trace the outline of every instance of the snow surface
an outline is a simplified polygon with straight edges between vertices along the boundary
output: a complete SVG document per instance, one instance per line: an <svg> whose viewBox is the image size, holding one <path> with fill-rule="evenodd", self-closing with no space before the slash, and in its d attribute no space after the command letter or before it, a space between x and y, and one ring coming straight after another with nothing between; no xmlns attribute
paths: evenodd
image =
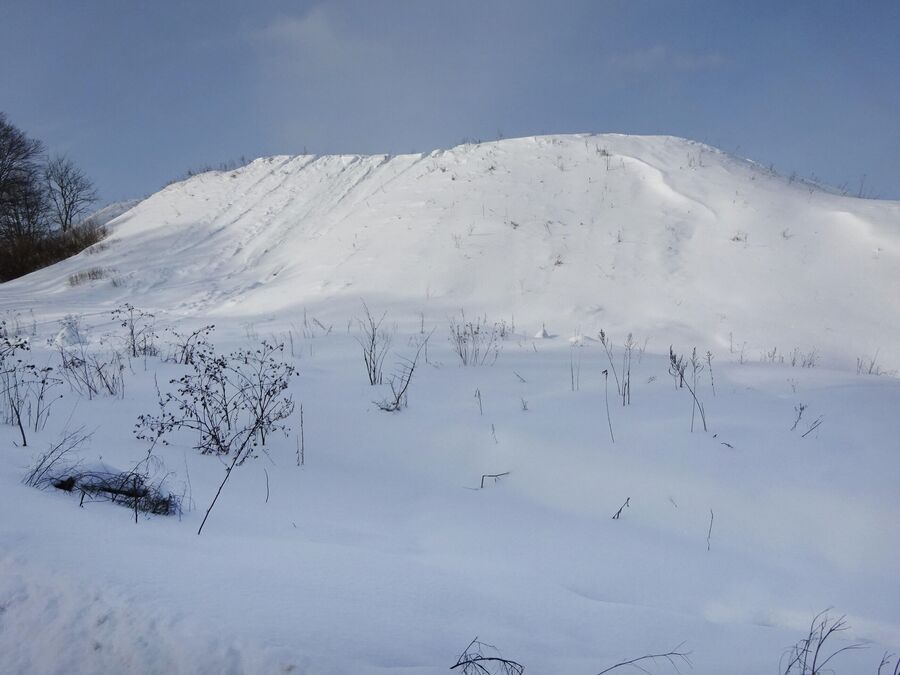
<svg viewBox="0 0 900 675"><path fill-rule="evenodd" d="M89 215L85 220L101 226L105 225L132 209L140 203L141 199L134 199L110 203Z"/></svg>
<svg viewBox="0 0 900 675"><path fill-rule="evenodd" d="M621 660L686 644L696 673L776 673L782 652L803 636L813 615L830 606L851 625L834 645L862 642L869 648L836 656L836 672L874 672L884 650L900 651L899 382L856 372L856 358L875 358L884 372L900 368L900 203L847 198L782 177L703 145L675 138L583 135L508 140L404 157L272 157L171 185L111 221L112 236L93 250L0 287L0 316L32 341L31 361L55 366L60 343L106 354L123 343L109 311L126 301L155 314L164 356L170 336L161 329L217 324L212 341L225 352L267 337L283 340L300 373L289 390L304 409L305 466L296 466L297 416L290 437L274 439L268 453L236 470L201 537L195 530L224 473L221 461L191 451L191 437L154 450L171 473L167 484L195 505L180 518L134 518L127 510L21 485L27 467L64 430L83 425L94 434L79 455L86 462L130 467L147 453L131 431L139 413L154 412L156 392L185 369L156 357L131 360L124 397L86 400L65 388L45 430L31 433L25 449L11 426L0 426L0 667L2 673L444 673L476 634L534 673L595 673ZM434 331L403 411L389 415L372 403L386 393L368 385L355 337L362 298L395 334L386 368L413 352L422 332ZM462 310L509 327L493 365L461 367L448 342L448 317ZM691 430L691 397L667 373L669 344L680 353L712 351L712 369L698 379L710 431ZM613 344L618 369L627 333L636 336L631 406L618 403L598 331L603 328ZM104 278L72 284L72 275L99 267ZM58 323L66 315L81 316L79 332ZM483 474L508 474L479 488ZM799 404L806 405L800 424L791 431ZM606 424L606 390L615 444Z"/></svg>

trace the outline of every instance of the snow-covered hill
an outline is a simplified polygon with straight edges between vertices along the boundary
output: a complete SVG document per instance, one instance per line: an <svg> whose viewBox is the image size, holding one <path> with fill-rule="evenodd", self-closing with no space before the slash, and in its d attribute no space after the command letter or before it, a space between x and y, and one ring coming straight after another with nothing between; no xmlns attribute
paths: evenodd
<svg viewBox="0 0 900 675"><path fill-rule="evenodd" d="M525 666L527 675L590 675L640 655L687 650L698 675L785 673L784 653L809 635L810 622L822 609L847 622L820 650L837 674L875 673L884 652L900 652L900 490L900 379L872 376L900 365L900 203L845 198L680 138L609 136L542 137L463 146L422 156L275 157L172 184L109 222L110 237L79 256L0 286L0 336L28 342L0 363L0 668L3 675L139 673L446 674L475 635ZM185 335L211 322L208 349L220 354L283 342L274 359L298 370L283 391L297 403L286 434L270 432L256 456L226 472L233 455L199 454L197 431L171 430L157 443L132 432L194 373L183 357ZM50 447L80 437L53 466L62 487L69 465L103 476L146 476L185 506L179 517L149 516L80 493L22 484ZM385 382L371 386L360 349L362 298L381 323ZM447 318L463 310L481 324L466 337L489 357L479 366L463 366ZM423 347L402 410L385 413L376 402L392 395L390 380ZM669 346L695 361L682 383L670 361ZM639 661L647 673L673 673L666 659ZM23 424L17 425L6 390L18 398ZM220 497L200 537L196 533L215 496ZM252 356L218 362L240 369Z"/></svg>
<svg viewBox="0 0 900 675"><path fill-rule="evenodd" d="M205 173L163 189L113 222L114 235L97 250L0 287L0 303L84 311L113 306L126 297L139 305L180 314L262 321L307 309L319 315L343 317L365 297L409 316L450 314L460 309L511 318L528 330L546 324L555 332L631 331L671 341L681 337L714 347L745 348L755 356L764 351L813 350L851 366L856 357L877 352L892 367L900 367L900 343L883 339L900 331L900 204L839 196L783 177L704 145L672 137L581 135L528 138L462 146L425 155L387 156L286 156L261 159L235 171ZM107 279L69 287L71 274L100 268Z"/></svg>

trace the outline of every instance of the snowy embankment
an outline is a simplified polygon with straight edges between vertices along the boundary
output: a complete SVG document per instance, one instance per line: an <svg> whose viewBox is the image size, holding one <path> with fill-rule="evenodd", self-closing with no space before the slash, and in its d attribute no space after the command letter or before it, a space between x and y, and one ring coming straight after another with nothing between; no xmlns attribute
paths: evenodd
<svg viewBox="0 0 900 675"><path fill-rule="evenodd" d="M900 650L898 454L900 382L857 372L856 358L867 356L874 372L899 367L900 206L845 198L786 181L708 148L677 139L583 136L514 140L409 157L273 157L233 172L205 174L168 187L110 223L113 234L103 246L0 288L6 330L31 340L25 359L62 376L60 349L112 362L129 340L111 311L126 302L152 313L157 354L123 359L123 393L85 397L63 382L45 425L26 425L27 448L15 426L0 426L0 669L7 673L207 672L445 673L476 634L534 673L595 673L624 659L686 646L696 673L777 673L783 652L806 635L812 615L831 606L851 627L828 642L829 651L862 642L830 663L842 673L874 672L884 650ZM140 414L157 413L157 392L190 368L167 361L181 332L215 322L210 340L222 353L268 340L286 343L284 358L299 369L288 390L298 405L288 435L273 434L264 453L236 468L199 538L196 530L225 473L223 460L194 451L195 435L177 434L152 449L154 475L185 502L182 517L138 516L119 506L20 483L35 460L68 429L91 434L71 455L87 466L133 468L150 446L131 432ZM369 386L358 343L362 297L392 336L384 381L433 329L400 413L384 413L373 403L391 394L388 384ZM462 309L503 329L483 366L462 366L449 339L448 317ZM703 369L686 380L704 407L706 433L689 390L670 374L669 345L686 357L695 344ZM629 406L619 398L627 333L634 332ZM88 268L104 270L94 281L68 281ZM297 466L302 402L304 466ZM597 337L604 328L616 372Z"/></svg>

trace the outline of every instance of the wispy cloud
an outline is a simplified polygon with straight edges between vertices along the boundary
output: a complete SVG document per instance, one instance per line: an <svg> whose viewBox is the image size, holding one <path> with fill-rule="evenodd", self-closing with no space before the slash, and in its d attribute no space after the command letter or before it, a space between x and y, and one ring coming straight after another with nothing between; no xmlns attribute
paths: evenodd
<svg viewBox="0 0 900 675"><path fill-rule="evenodd" d="M672 71L683 72L693 72L711 70L725 66L728 62L724 56L717 52L710 52L694 53L675 50L665 45L655 45L650 47L611 56L606 63L611 67L618 70L639 73L647 73Z"/></svg>
<svg viewBox="0 0 900 675"><path fill-rule="evenodd" d="M339 71L350 67L370 65L374 59L385 58L386 50L376 42L343 30L325 8L320 6L301 16L289 16L278 18L252 34L252 40L259 50L273 58L291 63L295 67L305 71Z"/></svg>

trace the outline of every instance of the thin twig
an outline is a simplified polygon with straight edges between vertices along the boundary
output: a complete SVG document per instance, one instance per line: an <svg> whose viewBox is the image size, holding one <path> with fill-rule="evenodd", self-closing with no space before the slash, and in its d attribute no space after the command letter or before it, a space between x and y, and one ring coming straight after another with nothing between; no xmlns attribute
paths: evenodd
<svg viewBox="0 0 900 675"><path fill-rule="evenodd" d="M807 431L801 435L801 439L805 437L813 431L817 429L821 425L823 421L823 417L821 416L815 420Z"/></svg>
<svg viewBox="0 0 900 675"><path fill-rule="evenodd" d="M611 421L609 406L608 391L608 370L604 370L603 372L605 380L605 400L607 417L608 421L608 425L612 443L615 443Z"/></svg>
<svg viewBox="0 0 900 675"><path fill-rule="evenodd" d="M492 645L480 642L476 636L469 644L460 656L455 664L449 668L453 670L462 667L464 675L490 675L491 671L481 663L496 664L497 672L506 675L522 675L525 669L523 665L511 660L500 657L497 648ZM493 650L498 656L484 656L484 647Z"/></svg>
<svg viewBox="0 0 900 675"><path fill-rule="evenodd" d="M305 462L305 448L304 425L303 405L301 401L300 408L300 432L298 452L299 453L298 460L300 466L304 466Z"/></svg>
<svg viewBox="0 0 900 675"><path fill-rule="evenodd" d="M484 489L484 484L485 478L492 478L496 481L500 478L509 475L509 471L501 473L495 474L486 474L482 475L481 480L480 488Z"/></svg>
<svg viewBox="0 0 900 675"><path fill-rule="evenodd" d="M797 417L794 422L789 431L794 431L798 425L806 408L806 404L800 403L796 408L795 406L795 411L797 411Z"/></svg>
<svg viewBox="0 0 900 675"><path fill-rule="evenodd" d="M649 654L639 657L618 663L598 673L598 675L603 675L617 668L631 665L645 672L648 672L636 664L642 661L662 659L666 660L676 672L680 672L677 667L676 659L679 659L690 667L692 666L689 658L690 652L684 652L678 651L685 643L681 643L671 651L665 653L655 654Z"/></svg>
<svg viewBox="0 0 900 675"><path fill-rule="evenodd" d="M612 519L620 519L621 514L624 508L630 507L630 497L628 497L624 503L612 517Z"/></svg>

